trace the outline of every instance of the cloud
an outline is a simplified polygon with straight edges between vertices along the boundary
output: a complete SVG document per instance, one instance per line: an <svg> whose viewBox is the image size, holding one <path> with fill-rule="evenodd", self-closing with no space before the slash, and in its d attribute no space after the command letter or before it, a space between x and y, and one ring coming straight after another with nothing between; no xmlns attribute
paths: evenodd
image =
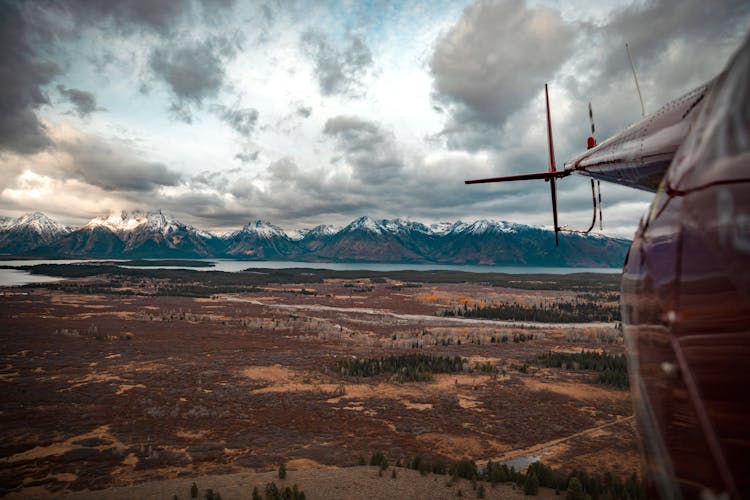
<svg viewBox="0 0 750 500"><path fill-rule="evenodd" d="M393 134L380 128L377 124L357 117L347 116L338 116L327 120L322 133L335 139L337 148L344 156L345 161L353 168L355 178L367 183L380 184L397 176L403 167L403 161Z"/></svg>
<svg viewBox="0 0 750 500"><path fill-rule="evenodd" d="M257 160L259 155L259 151L254 151L250 153L237 153L234 158L239 160L243 163L249 163L253 162Z"/></svg>
<svg viewBox="0 0 750 500"><path fill-rule="evenodd" d="M144 160L128 143L114 139L106 141L94 136L82 135L57 143L57 148L70 156L70 161L64 166L65 174L107 191L151 191L161 186L174 186L180 181L181 175L177 172L158 162Z"/></svg>
<svg viewBox="0 0 750 500"><path fill-rule="evenodd" d="M370 49L360 37L355 35L348 37L348 43L341 47L334 46L329 38L322 33L314 31L307 31L301 37L300 42L303 52L312 59L315 65L315 71L322 94L327 95L341 94L351 97L358 97L366 93L362 80L373 63L373 58Z"/></svg>
<svg viewBox="0 0 750 500"><path fill-rule="evenodd" d="M629 42L637 62L650 66L666 59L673 63L663 68L660 73L667 77L667 85L675 86L690 73L697 74L696 67L707 66L719 69L725 64L727 57L737 46L746 32L750 15L750 4L743 0L722 0L708 3L698 0L662 0L643 4L636 4L618 11L600 32L611 47L607 58L602 62L599 83L629 75L630 69L628 65L623 65L624 43ZM716 57L723 53L724 57Z"/></svg>
<svg viewBox="0 0 750 500"><path fill-rule="evenodd" d="M217 114L221 120L228 124L235 131L242 136L247 137L253 132L258 119L258 111L253 108L232 108L222 105L217 105L212 108Z"/></svg>
<svg viewBox="0 0 750 500"><path fill-rule="evenodd" d="M81 31L96 26L105 33L114 29L121 34L131 34L138 30L146 30L159 36L170 35L181 20L188 18L192 8L192 0L125 0L121 1L78 0L62 2L44 2L32 1L22 2L4 1L0 3L0 90L0 150L29 154L38 152L50 146L51 142L44 125L37 117L36 110L50 102L43 89L60 73L67 63L60 61L61 47L80 38ZM83 116L90 112L88 96L70 88L68 98L76 107L76 111ZM202 0L205 9L221 10L231 7L231 2L224 0Z"/></svg>
<svg viewBox="0 0 750 500"><path fill-rule="evenodd" d="M295 111L297 115L303 118L309 118L312 114L313 109L309 106L299 105Z"/></svg>
<svg viewBox="0 0 750 500"><path fill-rule="evenodd" d="M233 9L235 5L235 0L199 0L201 7L203 19L213 25L226 24L232 14Z"/></svg>
<svg viewBox="0 0 750 500"><path fill-rule="evenodd" d="M571 53L574 30L564 22L559 12L544 6L528 7L523 0L505 0L497 2L479 0L465 9L461 18L455 26L437 41L429 66L434 80L434 98L440 106L451 111L455 128L478 121L480 127L498 127L505 123L513 113L523 108L538 92L546 80L552 77ZM451 134L450 126L444 133Z"/></svg>
<svg viewBox="0 0 750 500"><path fill-rule="evenodd" d="M77 0L73 2L65 2L64 11L71 13L80 24L88 26L102 20L110 20L121 31L127 33L136 28L145 28L161 34L165 34L170 31L178 18L190 11L191 5L190 0L127 0L114 2L94 0Z"/></svg>
<svg viewBox="0 0 750 500"><path fill-rule="evenodd" d="M36 117L35 110L49 102L42 88L51 81L59 71L59 66L49 62L39 62L34 48L29 42L27 34L28 23L19 7L10 2L1 2L0 7L0 95L0 149L20 153L35 153L51 145L44 125Z"/></svg>
<svg viewBox="0 0 750 500"><path fill-rule="evenodd" d="M101 108L97 108L96 98L92 93L74 88L67 88L62 85L58 85L57 89L60 94L75 107L75 110L79 117L85 117L96 111L103 109Z"/></svg>
<svg viewBox="0 0 750 500"><path fill-rule="evenodd" d="M750 3L736 0L719 0L710 4L696 0L659 0L615 8L597 24L580 24L573 57L567 61L554 91L565 94L563 105L573 113L566 113L557 130L578 130L575 151L582 148L587 127L587 102L592 101L597 133L600 140L617 133L630 123L641 120L640 105L624 44L629 44L643 96L646 114L652 113L668 102L710 80L720 72L745 35L750 19ZM565 137L557 133L556 144L565 146Z"/></svg>
<svg viewBox="0 0 750 500"><path fill-rule="evenodd" d="M173 97L170 110L176 118L187 123L192 123L192 108L196 107L200 108L205 99L217 96L223 85L226 74L225 64L236 54L239 39L222 36L210 36L203 41L172 42L153 50L149 59L149 66L153 74L166 84Z"/></svg>

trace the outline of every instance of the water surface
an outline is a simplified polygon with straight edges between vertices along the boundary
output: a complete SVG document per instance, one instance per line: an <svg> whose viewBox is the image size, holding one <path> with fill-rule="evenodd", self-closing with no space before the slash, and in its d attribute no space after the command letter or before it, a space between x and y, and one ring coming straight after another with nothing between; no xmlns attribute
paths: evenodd
<svg viewBox="0 0 750 500"><path fill-rule="evenodd" d="M25 271L10 269L0 269L0 286L18 286L35 283L44 283L60 281L64 279L64 278L46 276L42 275L33 275Z"/></svg>
<svg viewBox="0 0 750 500"><path fill-rule="evenodd" d="M427 271L459 271L477 273L538 274L601 273L612 274L621 273L621 268L586 268L525 266L502 266L392 263L330 263L287 261L249 261L226 259L190 259L185 262L198 261L213 263L211 267L171 266L122 266L133 269L187 269L201 271L239 272L248 269L266 268L271 269L305 268L316 269L328 269L336 271L364 270L369 271L399 271L404 270ZM39 283L62 280L62 279L30 274L27 271L0 269L0 286L14 286L32 283ZM63 264L119 262L113 259L89 259L43 260L12 260L0 261L0 265L16 267L46 264ZM147 259L157 262L161 259ZM177 259L168 259L172 263Z"/></svg>

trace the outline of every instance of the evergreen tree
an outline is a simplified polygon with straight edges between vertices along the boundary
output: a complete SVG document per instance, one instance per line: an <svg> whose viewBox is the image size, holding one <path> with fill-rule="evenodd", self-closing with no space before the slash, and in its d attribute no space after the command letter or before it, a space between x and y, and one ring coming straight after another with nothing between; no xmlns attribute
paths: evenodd
<svg viewBox="0 0 750 500"><path fill-rule="evenodd" d="M286 474L287 472L285 463L282 463L279 468L278 471L278 477L280 480L284 480L286 478Z"/></svg>
<svg viewBox="0 0 750 500"><path fill-rule="evenodd" d="M193 482L191 487L190 492L191 498L197 498L198 494L198 488L195 482Z"/></svg>
<svg viewBox="0 0 750 500"><path fill-rule="evenodd" d="M387 468L388 462L386 458L382 452L376 452L371 456L370 463L371 466L379 466L382 468Z"/></svg>
<svg viewBox="0 0 750 500"><path fill-rule="evenodd" d="M539 481L534 471L527 473L523 486L525 495L538 495Z"/></svg>
<svg viewBox="0 0 750 500"><path fill-rule="evenodd" d="M477 498L482 499L486 498L485 497L485 489L483 484L480 484L477 490Z"/></svg>
<svg viewBox="0 0 750 500"><path fill-rule="evenodd" d="M266 484L265 492L266 500L280 500L281 497L280 492L274 482Z"/></svg>
<svg viewBox="0 0 750 500"><path fill-rule="evenodd" d="M566 500L585 500L585 496L581 482L578 478L574 476L570 480L568 484L566 496Z"/></svg>

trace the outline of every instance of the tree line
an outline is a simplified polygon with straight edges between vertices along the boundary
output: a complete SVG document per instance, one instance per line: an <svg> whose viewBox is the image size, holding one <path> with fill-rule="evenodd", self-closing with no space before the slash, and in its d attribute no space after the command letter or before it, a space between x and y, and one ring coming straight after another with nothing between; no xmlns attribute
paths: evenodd
<svg viewBox="0 0 750 500"><path fill-rule="evenodd" d="M485 481L493 485L507 483L514 483L521 487L526 495L537 495L539 486L553 489L558 493L565 490L567 500L577 500L644 499L645 495L638 477L632 473L625 481L609 472L602 475L575 470L567 473L552 468L540 462L531 463L526 471L522 472L507 464L488 461L484 467L479 466L469 458L451 462L441 458L433 459L417 456L402 463L400 459L395 463L396 467L404 467L419 471L423 475L430 473L450 476L455 480L459 478L470 480L477 490L479 499L484 497L484 487L480 485L476 488L477 481ZM371 459L371 465L387 466L388 462L384 455L378 451Z"/></svg>
<svg viewBox="0 0 750 500"><path fill-rule="evenodd" d="M613 386L622 389L627 389L629 385L626 356L622 354L615 354L601 353L594 351L582 351L578 353L571 353L549 352L536 358L533 363L550 368L557 368L577 370L587 370L599 372L597 383Z"/></svg>
<svg viewBox="0 0 750 500"><path fill-rule="evenodd" d="M433 373L456 373L464 370L465 360L459 356L452 357L446 356L436 356L420 354L407 354L378 358L366 358L358 359L354 358L340 359L336 361L335 366L336 371L343 375L358 377L372 377L384 374L394 374L400 382L424 382L431 381Z"/></svg>
<svg viewBox="0 0 750 500"><path fill-rule="evenodd" d="M528 306L519 304L502 302L496 304L468 306L468 304L444 311L442 315L450 317L454 316L476 318L500 320L541 322L552 323L612 322L621 321L619 305L609 304L603 304L598 302L585 300L578 300L571 302L557 302L547 305L534 305Z"/></svg>

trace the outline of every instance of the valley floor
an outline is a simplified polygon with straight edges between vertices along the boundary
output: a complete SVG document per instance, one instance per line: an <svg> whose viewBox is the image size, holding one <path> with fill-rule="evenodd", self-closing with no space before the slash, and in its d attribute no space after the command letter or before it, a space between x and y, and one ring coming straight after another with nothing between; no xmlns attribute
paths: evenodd
<svg viewBox="0 0 750 500"><path fill-rule="evenodd" d="M529 362L548 351L580 353L581 349L623 353L622 336L613 323L553 325L441 317L441 311L464 304L510 301L525 305L575 299L576 292L504 288L480 284L400 283L389 280L331 279L318 283L268 285L246 292L216 295L210 298L72 293L39 288L7 289L0 299L0 494L46 496L134 485L132 490L107 490L92 498L146 497L145 490L186 498L193 479L229 498L249 495L253 484L265 485L281 463L288 462L291 471L287 484L297 481L309 498L348 498L351 485L361 484L372 498L428 498L455 497L458 486L447 487L443 476L420 477L417 472L400 468L396 479L368 467L352 467L379 450L393 463L419 455L450 460L469 458L479 463L536 457L554 468L614 474L623 478L639 470L629 391L597 384L593 372L540 367ZM367 379L345 376L335 367L338 359L391 357L405 352L466 358L464 372L434 375L431 382L402 382L388 373ZM511 491L488 489L487 498L510 498ZM323 488L342 483L341 494ZM81 278L82 284L106 278Z"/></svg>

